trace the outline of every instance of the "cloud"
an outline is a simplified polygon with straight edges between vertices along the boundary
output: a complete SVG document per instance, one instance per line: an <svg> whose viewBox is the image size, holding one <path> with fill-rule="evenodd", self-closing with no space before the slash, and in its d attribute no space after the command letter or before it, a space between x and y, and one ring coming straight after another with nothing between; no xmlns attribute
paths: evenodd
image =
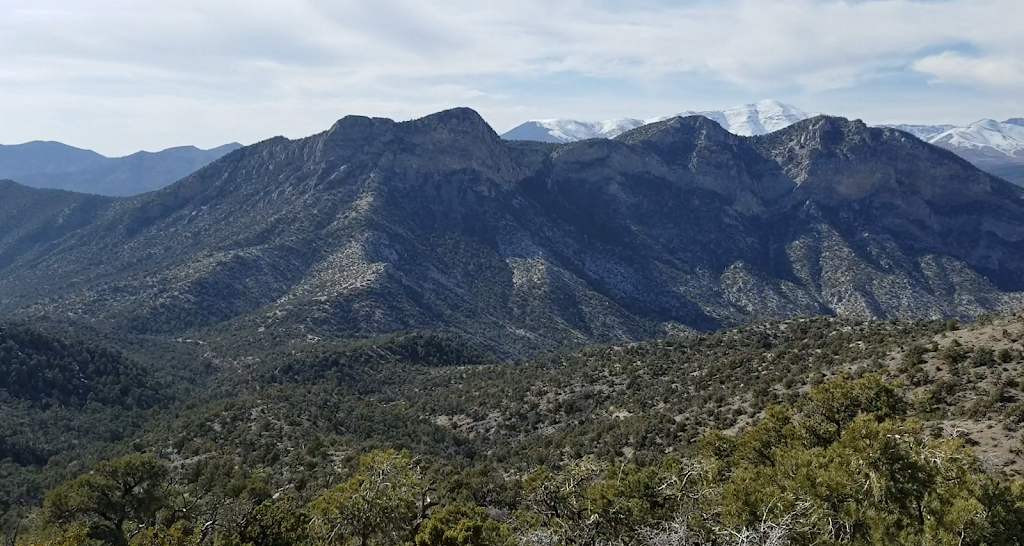
<svg viewBox="0 0 1024 546"><path fill-rule="evenodd" d="M892 73L926 73L935 80L998 89L1015 84L1024 43L1024 3L1019 0L639 0L629 3L608 0L244 0L139 2L135 0L38 0L0 3L0 143L35 138L60 138L121 153L184 143L214 145L223 140L253 140L280 133L296 137L320 130L348 112L408 118L464 103L479 109L499 129L525 118L552 115L649 117L672 111L730 106L732 101L777 97L810 102L835 89L855 89ZM961 43L973 53L944 52Z"/></svg>
<svg viewBox="0 0 1024 546"><path fill-rule="evenodd" d="M1007 57L984 56L980 57L967 56L957 52L943 52L943 53L926 57L914 63L914 70L933 76L936 82L947 82L1010 88L1024 88L1024 60Z"/></svg>

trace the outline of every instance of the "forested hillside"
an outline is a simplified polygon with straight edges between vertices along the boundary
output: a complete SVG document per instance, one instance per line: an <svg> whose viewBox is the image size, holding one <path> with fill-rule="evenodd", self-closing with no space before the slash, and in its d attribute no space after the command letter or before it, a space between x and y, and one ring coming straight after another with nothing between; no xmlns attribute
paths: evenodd
<svg viewBox="0 0 1024 546"><path fill-rule="evenodd" d="M90 537L114 544L368 544L1014 544L1024 521L1020 427L1024 419L1024 386L1018 382L1024 363L1024 320L1008 315L962 325L955 321L863 322L824 317L772 322L707 334L566 351L511 364L499 363L458 335L417 332L352 341L319 341L246 351L237 340L209 332L176 342L194 348L195 368L213 370L202 381L186 374L162 375L116 350L21 324L3 327L4 378L17 378L19 388L3 391L5 528L18 544L78 544ZM52 363L42 375L29 363Z"/></svg>
<svg viewBox="0 0 1024 546"><path fill-rule="evenodd" d="M0 510L6 512L37 501L45 490L57 480L82 470L91 458L116 452L116 446L131 436L141 433L152 409L168 402L170 394L165 381L153 370L108 347L23 324L0 324Z"/></svg>

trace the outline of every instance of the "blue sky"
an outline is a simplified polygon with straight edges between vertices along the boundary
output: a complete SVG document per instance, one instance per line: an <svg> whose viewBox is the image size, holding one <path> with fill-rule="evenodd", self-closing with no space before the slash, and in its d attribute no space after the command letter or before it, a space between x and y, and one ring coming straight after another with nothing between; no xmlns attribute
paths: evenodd
<svg viewBox="0 0 1024 546"><path fill-rule="evenodd" d="M410 119L455 105L476 108L500 133L527 119L561 117L591 120L619 117L647 118L687 110L719 109L772 97L810 111L860 118L871 123L967 123L983 118L1024 117L1024 1L1020 0L360 0L0 0L0 144L53 139L114 155L186 144L210 147L231 141L249 143L277 135L300 137L324 130L343 115L358 114Z"/></svg>

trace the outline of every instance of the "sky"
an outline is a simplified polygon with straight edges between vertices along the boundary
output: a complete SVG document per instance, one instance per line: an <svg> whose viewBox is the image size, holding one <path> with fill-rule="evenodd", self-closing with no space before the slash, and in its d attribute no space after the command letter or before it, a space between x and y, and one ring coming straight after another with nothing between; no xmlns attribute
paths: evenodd
<svg viewBox="0 0 1024 546"><path fill-rule="evenodd" d="M650 118L688 110L714 110L773 98L805 109L882 123L966 124L984 118L1024 117L1024 0L157 0L0 0L0 145L52 139L112 156L185 144L207 148L234 141L248 144L278 135L296 138L320 132L349 113L406 120L458 105L477 109L500 134L529 119L562 118L596 120L620 117Z"/></svg>

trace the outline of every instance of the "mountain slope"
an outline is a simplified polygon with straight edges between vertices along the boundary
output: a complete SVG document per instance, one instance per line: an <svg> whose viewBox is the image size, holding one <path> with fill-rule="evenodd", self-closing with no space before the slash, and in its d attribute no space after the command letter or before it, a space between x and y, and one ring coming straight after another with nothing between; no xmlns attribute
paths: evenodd
<svg viewBox="0 0 1024 546"><path fill-rule="evenodd" d="M644 126L615 138L558 145L502 141L473 110L455 109L407 123L348 116L324 133L293 141L278 137L237 151L164 190L130 199L75 203L44 209L52 216L87 208L93 214L76 229L48 232L21 243L0 270L0 313L22 315L70 316L124 331L173 333L216 325L251 333L251 340L303 341L325 336L373 335L404 330L452 330L504 358L593 340L636 339L688 329L709 329L762 317L836 313L854 317L972 316L985 311L1016 308L1024 299L1024 191L981 172L956 156L891 129L875 129L839 118L817 117L763 137L735 136L705 117L674 118ZM34 195L33 191L7 185L0 192Z"/></svg>
<svg viewBox="0 0 1024 546"><path fill-rule="evenodd" d="M987 163L983 163L979 166L988 172L1017 184L1024 186L1024 162L991 162Z"/></svg>
<svg viewBox="0 0 1024 546"><path fill-rule="evenodd" d="M766 100L758 103L743 105L721 111L684 112L671 116L658 117L646 120L623 118L594 122L588 122L564 119L532 120L514 128L501 136L507 140L527 140L556 143L571 142L596 138L613 138L628 131L647 124L654 123L675 117L684 117L700 115L713 120L732 133L745 136L761 135L778 130L809 117L807 113L793 106L783 104L776 101Z"/></svg>
<svg viewBox="0 0 1024 546"><path fill-rule="evenodd" d="M189 146L169 149L158 152L139 152L122 158L108 158L95 153L52 142L33 142L21 145L0 146L0 179L9 178L32 187L70 190L78 192L112 196L129 196L160 189L184 177L240 147L240 144L228 144L208 151Z"/></svg>
<svg viewBox="0 0 1024 546"><path fill-rule="evenodd" d="M948 125L927 126L915 125L898 125L892 127L909 132L930 143L952 151L976 165L981 169L1020 185L1024 185L1024 122L1019 117L1001 122L985 119L963 127Z"/></svg>
<svg viewBox="0 0 1024 546"><path fill-rule="evenodd" d="M963 151L970 150L984 155L1003 156L1018 158L1024 161L1024 126L1012 123L1002 123L992 120L981 120L966 127L950 129L932 137L929 141L934 144L953 150Z"/></svg>
<svg viewBox="0 0 1024 546"><path fill-rule="evenodd" d="M0 180L0 268L5 268L16 262L23 256L34 252L43 255L51 251L56 242L91 225L104 215L114 201L109 198L80 194L59 190L42 190L25 187L8 180ZM0 283L9 282L5 277Z"/></svg>
<svg viewBox="0 0 1024 546"><path fill-rule="evenodd" d="M881 127L893 128L907 132L925 141L930 141L931 138L942 133L956 128L958 126L952 125L928 125L898 124L896 125L885 125Z"/></svg>
<svg viewBox="0 0 1024 546"><path fill-rule="evenodd" d="M30 325L0 322L0 492L0 514L13 515L19 505L36 501L55 480L68 477L83 459L111 453L115 443L142 431L146 413L171 398L167 382L160 371L141 364L123 355L119 350Z"/></svg>

